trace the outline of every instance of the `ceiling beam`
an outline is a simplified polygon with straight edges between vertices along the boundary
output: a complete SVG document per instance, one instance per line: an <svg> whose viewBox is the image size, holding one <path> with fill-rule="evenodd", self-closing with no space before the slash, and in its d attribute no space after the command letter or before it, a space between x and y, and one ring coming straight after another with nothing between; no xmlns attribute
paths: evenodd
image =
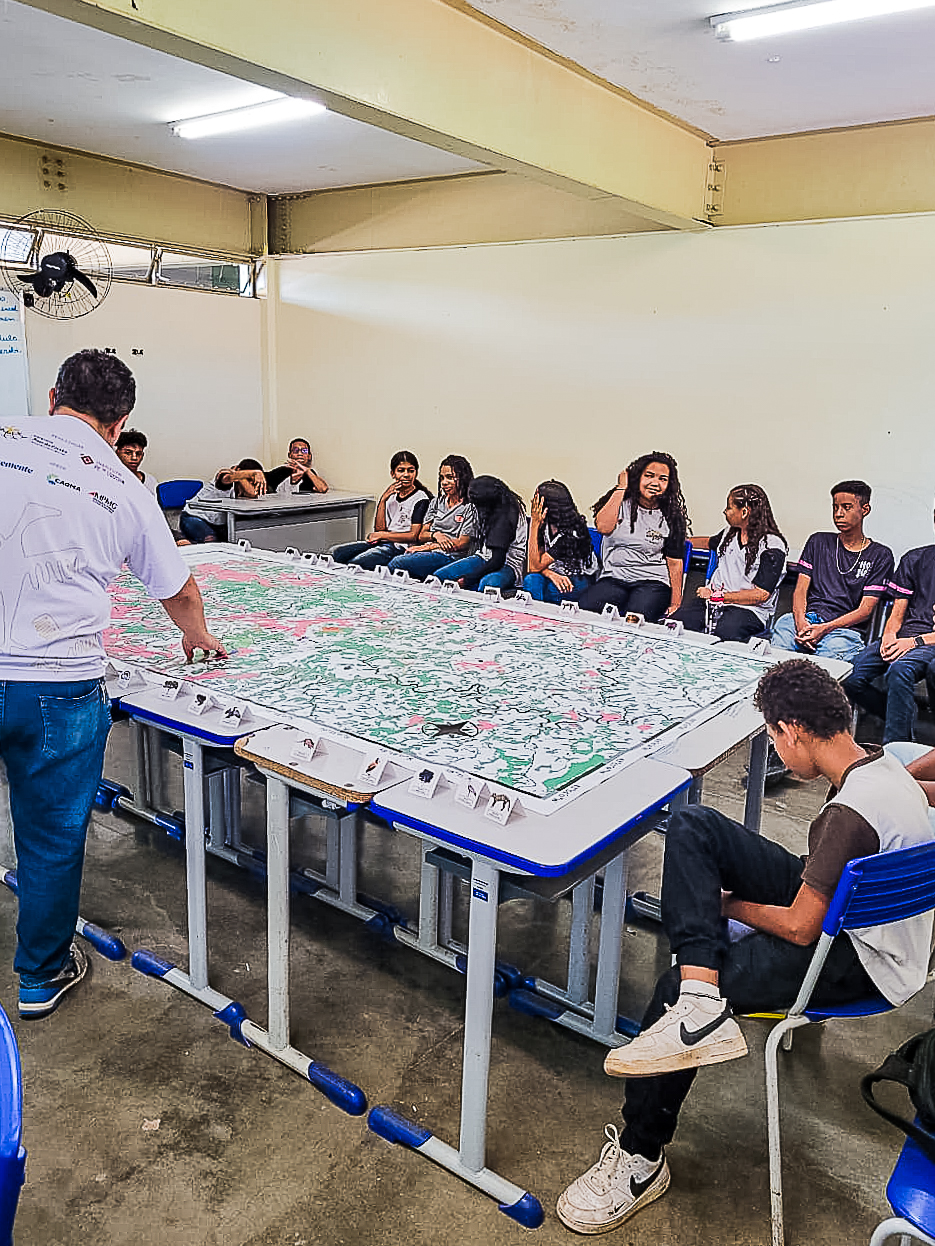
<svg viewBox="0 0 935 1246"><path fill-rule="evenodd" d="M708 150L705 138L497 25L444 0L359 0L346 5L325 0L198 0L23 0L31 6L276 90L318 98L334 111L587 198L614 195L625 209L658 225L681 229L703 227Z"/></svg>

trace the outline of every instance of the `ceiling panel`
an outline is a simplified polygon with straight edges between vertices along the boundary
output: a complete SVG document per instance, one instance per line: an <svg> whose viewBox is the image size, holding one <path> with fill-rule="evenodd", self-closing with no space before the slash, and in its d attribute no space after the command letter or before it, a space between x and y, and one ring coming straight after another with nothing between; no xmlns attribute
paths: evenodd
<svg viewBox="0 0 935 1246"><path fill-rule="evenodd" d="M273 195L464 173L488 167L331 112L271 128L208 139L184 140L173 135L167 122L259 102L273 93L223 74L9 0L0 0L0 132L191 176L246 191Z"/></svg>

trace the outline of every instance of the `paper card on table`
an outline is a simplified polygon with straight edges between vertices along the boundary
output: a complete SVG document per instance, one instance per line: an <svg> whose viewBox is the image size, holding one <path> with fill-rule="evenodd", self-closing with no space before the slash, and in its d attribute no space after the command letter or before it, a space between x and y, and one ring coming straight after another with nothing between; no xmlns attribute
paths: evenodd
<svg viewBox="0 0 935 1246"><path fill-rule="evenodd" d="M320 737L311 735L297 740L290 751L290 758L293 760L307 762L312 759L320 743Z"/></svg>
<svg viewBox="0 0 935 1246"><path fill-rule="evenodd" d="M199 691L195 693L193 702L189 709L189 713L198 716L202 715L216 706L215 698L206 692Z"/></svg>
<svg viewBox="0 0 935 1246"><path fill-rule="evenodd" d="M455 803L469 809L475 809L487 785L474 776L469 775L463 778L456 789L454 796Z"/></svg>
<svg viewBox="0 0 935 1246"><path fill-rule="evenodd" d="M517 800L516 795L499 791L492 791L484 811L484 817L494 821L504 827L508 821Z"/></svg>
<svg viewBox="0 0 935 1246"><path fill-rule="evenodd" d="M128 693L142 688L146 686L146 681L140 672L129 668L120 669L117 679L121 694Z"/></svg>
<svg viewBox="0 0 935 1246"><path fill-rule="evenodd" d="M437 788L441 773L439 769L426 766L417 771L410 782L408 789L409 793L428 799L433 797Z"/></svg>
<svg viewBox="0 0 935 1246"><path fill-rule="evenodd" d="M168 701L175 700L180 694L182 685L181 680L173 678L166 678L163 682L160 692L160 697Z"/></svg>
<svg viewBox="0 0 935 1246"><path fill-rule="evenodd" d="M645 618L643 614L636 612L627 612L624 616L624 623L639 627L645 623Z"/></svg>
<svg viewBox="0 0 935 1246"><path fill-rule="evenodd" d="M366 755L363 760L356 777L357 782L369 786L375 786L379 782L388 759L383 753L374 752Z"/></svg>
<svg viewBox="0 0 935 1246"><path fill-rule="evenodd" d="M225 726L237 726L241 725L247 712L245 706L236 704L232 704L225 708L223 712L223 722Z"/></svg>

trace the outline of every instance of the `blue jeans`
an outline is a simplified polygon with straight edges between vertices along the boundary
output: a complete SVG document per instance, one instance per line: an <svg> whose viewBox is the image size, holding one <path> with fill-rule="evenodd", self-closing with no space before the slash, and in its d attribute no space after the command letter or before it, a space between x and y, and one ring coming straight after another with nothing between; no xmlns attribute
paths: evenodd
<svg viewBox="0 0 935 1246"><path fill-rule="evenodd" d="M795 619L791 612L780 617L773 626L770 642L772 646L791 651L813 653L818 656L851 662L865 645L865 639L856 629L846 628L835 629L821 638L814 651L802 649L795 641L796 629ZM818 624L823 622L815 612L807 612L805 617L809 623Z"/></svg>
<svg viewBox="0 0 935 1246"><path fill-rule="evenodd" d="M590 577L570 577L573 587L571 593L561 593L549 579L540 573L530 573L525 576L522 587L529 593L533 599L551 604L559 604L564 600L570 600L577 601L583 591L592 583Z"/></svg>
<svg viewBox="0 0 935 1246"><path fill-rule="evenodd" d="M427 576L434 574L454 561L456 556L440 550L420 551L397 555L389 564L390 570L404 569L414 579L424 581Z"/></svg>
<svg viewBox="0 0 935 1246"><path fill-rule="evenodd" d="M515 573L511 567L504 565L501 569L480 578L480 573L487 561L479 555L472 555L449 564L435 573L441 581L464 579L464 587L482 592L488 587L497 587L501 589L517 588L517 579Z"/></svg>
<svg viewBox="0 0 935 1246"><path fill-rule="evenodd" d="M183 511L179 517L179 529L182 536L189 541L195 544L211 541L227 541L227 525L212 525L202 517Z"/></svg>
<svg viewBox="0 0 935 1246"><path fill-rule="evenodd" d="M400 547L393 542L373 543L362 541L335 546L330 552L335 561L344 564L355 564L367 570L372 570L381 565L387 565L400 553Z"/></svg>
<svg viewBox="0 0 935 1246"><path fill-rule="evenodd" d="M913 740L917 712L914 691L916 683L927 674L927 668L935 659L935 646L925 646L911 649L893 662L886 662L880 655L880 642L875 642L861 651L853 661L853 669L842 685L849 698L857 705L884 720L883 743ZM875 681L883 675L884 691L875 686Z"/></svg>
<svg viewBox="0 0 935 1246"><path fill-rule="evenodd" d="M85 840L91 810L102 771L105 745L111 722L109 703L101 680L68 683L0 681L0 755L6 765L17 863L19 906L14 967L24 985L36 985L57 974L66 965L78 918Z"/></svg>

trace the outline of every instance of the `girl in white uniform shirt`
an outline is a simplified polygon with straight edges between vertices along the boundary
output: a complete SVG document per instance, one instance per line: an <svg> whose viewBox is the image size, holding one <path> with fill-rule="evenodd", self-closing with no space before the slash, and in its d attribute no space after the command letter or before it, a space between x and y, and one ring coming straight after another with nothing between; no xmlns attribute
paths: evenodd
<svg viewBox="0 0 935 1246"><path fill-rule="evenodd" d="M389 565L391 570L404 569L413 578L421 581L459 559L468 552L477 527L477 516L474 506L467 500L468 490L474 478L470 462L461 455L449 455L440 463L438 479L438 493L429 506L424 518L417 542L406 553L396 556Z"/></svg>
<svg viewBox="0 0 935 1246"><path fill-rule="evenodd" d="M729 493L724 513L728 526L716 535L707 539L707 547L717 553L717 562L708 584L697 590L697 597L673 614L690 630L701 631L710 630L722 640L744 641L766 630L775 608L780 584L785 573L788 546L776 523L765 491L758 485L749 484L734 487Z"/></svg>
<svg viewBox="0 0 935 1246"><path fill-rule="evenodd" d="M690 526L674 457L660 451L638 457L619 473L617 487L599 499L594 508L596 528L603 537L601 552L602 571L598 580L584 591L578 601L582 609L600 613L607 604L613 604L622 613L629 611L641 614L654 623L665 613L670 613L681 604L685 540Z"/></svg>
<svg viewBox="0 0 935 1246"><path fill-rule="evenodd" d="M346 564L353 563L369 570L388 563L417 541L432 495L418 479L419 464L414 454L407 450L399 450L390 459L391 483L384 491L377 504L373 530L364 542L354 542L334 547L330 552L335 561Z"/></svg>

